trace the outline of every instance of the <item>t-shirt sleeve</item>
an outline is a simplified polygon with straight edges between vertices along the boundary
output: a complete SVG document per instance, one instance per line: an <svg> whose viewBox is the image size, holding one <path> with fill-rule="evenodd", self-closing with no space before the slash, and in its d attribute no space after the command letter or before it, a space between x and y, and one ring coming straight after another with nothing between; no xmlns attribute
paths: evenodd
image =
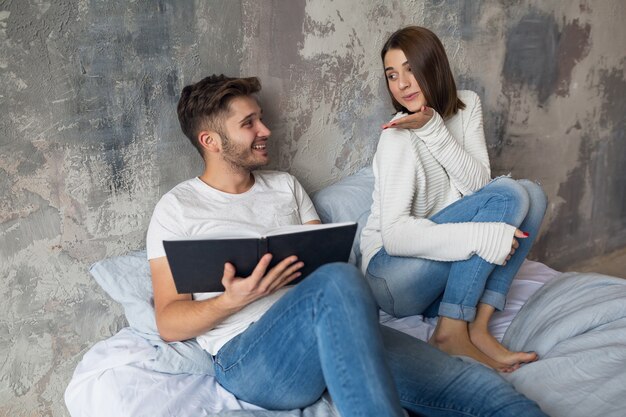
<svg viewBox="0 0 626 417"><path fill-rule="evenodd" d="M298 207L300 218L302 224L315 220L320 220L315 208L310 198L302 186L297 179L293 176L294 186L294 192Z"/></svg>
<svg viewBox="0 0 626 417"><path fill-rule="evenodd" d="M183 237L183 234L180 228L181 222L177 213L180 212L176 208L173 200L166 195L158 202L154 210L148 229L146 240L146 247L148 260L166 256L162 241Z"/></svg>

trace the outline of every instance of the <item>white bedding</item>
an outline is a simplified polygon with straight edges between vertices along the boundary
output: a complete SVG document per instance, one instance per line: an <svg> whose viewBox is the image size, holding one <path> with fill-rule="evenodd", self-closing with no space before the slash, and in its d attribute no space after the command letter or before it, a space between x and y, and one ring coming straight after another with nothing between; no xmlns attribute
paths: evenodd
<svg viewBox="0 0 626 417"><path fill-rule="evenodd" d="M310 416L322 417L335 415L326 397L304 410L271 413L251 411L261 409L241 401L225 390L209 375L169 374L153 371L150 365L156 358L156 349L146 340L128 328L124 328L119 333L93 346L81 360L65 393L65 401L72 417L107 417L168 416L191 417L208 416L221 411L221 415L243 415ZM541 263L526 261L514 281L504 311L495 314L490 327L493 334L501 340L509 325L526 300L544 284L560 274ZM425 340L430 336L436 322L432 320L425 320L420 316L396 319L381 313L381 320L384 324ZM225 410L249 410L252 412L243 412L224 413Z"/></svg>
<svg viewBox="0 0 626 417"><path fill-rule="evenodd" d="M561 274L540 263L526 261L512 284L504 311L495 314L490 324L492 335L514 350L536 350L541 359L506 376L516 388L538 403L551 417L623 416L626 403L626 280L583 274ZM338 417L328 396L302 410L266 411L240 401L222 388L209 374L212 370L211 361L193 340L174 344L164 343L158 335L154 315L149 266L144 252L135 252L122 256L103 260L93 265L90 272L108 295L123 306L130 327L91 348L79 364L65 394L66 403L72 417L112 417L165 416L192 417L217 415L225 417ZM368 216L374 180L371 168L367 168L311 195L322 222L358 221L361 229ZM418 316L395 319L382 313L380 319L384 324L426 341L437 323ZM358 264L360 257L357 234L350 261Z"/></svg>

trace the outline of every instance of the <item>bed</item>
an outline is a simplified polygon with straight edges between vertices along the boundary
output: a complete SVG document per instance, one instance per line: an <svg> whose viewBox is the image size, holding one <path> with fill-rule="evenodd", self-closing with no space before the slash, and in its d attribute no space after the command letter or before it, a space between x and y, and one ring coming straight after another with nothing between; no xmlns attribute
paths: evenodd
<svg viewBox="0 0 626 417"><path fill-rule="evenodd" d="M490 324L491 333L511 349L538 352L541 360L523 366L513 373L504 375L518 390L537 402L546 413L554 417L623 416L626 403L626 280L597 274L560 273L539 262L525 261L514 281L504 310L495 314ZM220 386L213 377L211 357L193 341L165 343L158 337L154 317L149 267L144 250L96 262L89 271L105 292L123 306L128 325L113 336L94 345L80 361L65 392L65 402L72 417L181 416L228 416L317 417L338 416L328 395L303 410L277 411L265 410L239 400ZM365 169L313 194L312 198L323 222L357 221L361 229L369 212L373 182L372 169ZM381 312L380 322L424 340L430 336L437 320L414 316L398 320ZM350 257L351 262L360 263L357 238Z"/></svg>

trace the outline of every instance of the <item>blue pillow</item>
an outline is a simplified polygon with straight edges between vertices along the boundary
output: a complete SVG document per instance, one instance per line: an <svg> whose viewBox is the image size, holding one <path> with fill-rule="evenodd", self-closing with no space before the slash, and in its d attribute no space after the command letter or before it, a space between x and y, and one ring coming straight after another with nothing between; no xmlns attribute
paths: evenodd
<svg viewBox="0 0 626 417"><path fill-rule="evenodd" d="M367 221L370 211L374 186L374 175L371 167L366 167L356 173L345 178L312 194L311 198L323 223L354 221L358 223L357 231L350 258L350 262L360 266L361 259L360 246L360 234Z"/></svg>
<svg viewBox="0 0 626 417"><path fill-rule="evenodd" d="M90 267L90 272L101 287L111 298L121 304L130 327L134 332L149 341L156 348L156 356L154 361L146 365L149 369L166 373L214 374L212 356L202 349L194 338L183 342L164 342L160 337L156 326L150 268L145 251L136 251L126 255L109 258L95 263Z"/></svg>

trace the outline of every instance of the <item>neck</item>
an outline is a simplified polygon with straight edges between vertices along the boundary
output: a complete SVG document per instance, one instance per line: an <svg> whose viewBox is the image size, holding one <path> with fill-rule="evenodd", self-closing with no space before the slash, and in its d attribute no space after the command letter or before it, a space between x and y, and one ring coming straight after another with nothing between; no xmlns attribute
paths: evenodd
<svg viewBox="0 0 626 417"><path fill-rule="evenodd" d="M245 169L228 166L219 166L222 164L205 163L205 170L199 179L211 187L223 192L233 194L240 194L249 190L253 186L255 181L251 171Z"/></svg>

